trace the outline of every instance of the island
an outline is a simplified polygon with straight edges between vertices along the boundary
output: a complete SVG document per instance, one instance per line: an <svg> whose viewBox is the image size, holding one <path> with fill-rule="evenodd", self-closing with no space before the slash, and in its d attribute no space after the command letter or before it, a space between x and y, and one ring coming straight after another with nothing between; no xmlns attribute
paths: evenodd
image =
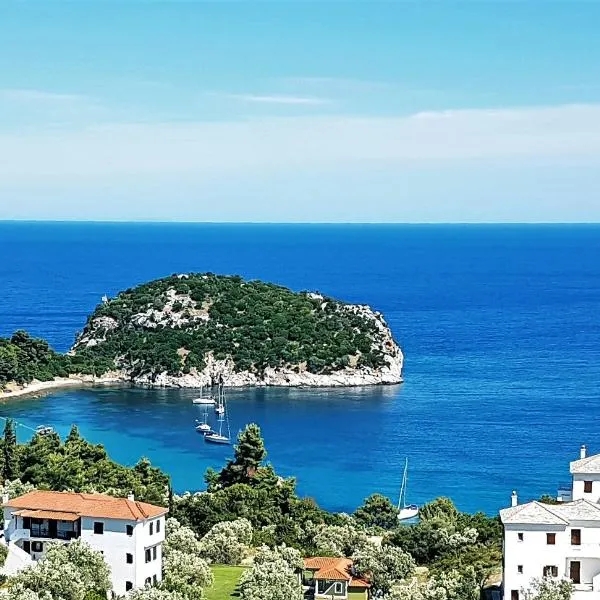
<svg viewBox="0 0 600 600"><path fill-rule="evenodd" d="M9 339L0 339L0 385L5 387L5 396L37 385L37 389L63 385L76 385L88 383L125 383L156 387L253 386L352 386L401 383L403 355L382 315L365 305L350 304L317 293L297 292L275 284L209 273L193 273L168 276L124 291L109 300L106 296L89 317L73 346L66 354L54 352L45 341L32 338L24 332L17 332Z"/></svg>

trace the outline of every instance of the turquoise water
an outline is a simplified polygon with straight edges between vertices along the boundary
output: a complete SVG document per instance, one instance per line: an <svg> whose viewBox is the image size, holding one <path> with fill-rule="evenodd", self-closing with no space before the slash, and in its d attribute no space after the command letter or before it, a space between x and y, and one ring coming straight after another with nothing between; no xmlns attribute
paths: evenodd
<svg viewBox="0 0 600 600"><path fill-rule="evenodd" d="M523 499L554 491L558 481L568 477L568 461L576 457L581 442L600 452L598 429L600 404L600 226L357 226L0 224L0 336L24 327L64 351L100 297L160 275L191 270L238 274L282 283L296 289L313 289L351 301L366 302L383 311L406 355L405 383L400 386L338 390L236 390L229 393L232 431L253 420L263 427L270 459L283 474L297 476L300 491L330 509L351 510L373 490L397 497L405 456L410 457L409 501L423 502L440 494L452 496L462 509L494 511L506 504L514 487ZM13 416L30 426L48 422L64 433L75 422L88 438L104 443L117 460L133 463L142 453L171 473L177 490L201 488L205 467L221 465L232 449L206 445L192 428L200 409L191 404L192 391L104 390L63 391L47 397L0 404L0 415Z"/></svg>

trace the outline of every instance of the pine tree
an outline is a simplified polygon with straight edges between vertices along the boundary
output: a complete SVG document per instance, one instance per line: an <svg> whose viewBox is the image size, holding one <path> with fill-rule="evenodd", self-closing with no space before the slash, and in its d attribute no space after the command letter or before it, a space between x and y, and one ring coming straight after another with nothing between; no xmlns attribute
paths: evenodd
<svg viewBox="0 0 600 600"><path fill-rule="evenodd" d="M12 480L19 477L19 466L17 440L14 421L11 419L7 419L4 430L4 436L2 446L3 456L2 475L4 480Z"/></svg>
<svg viewBox="0 0 600 600"><path fill-rule="evenodd" d="M259 426L255 424L249 424L238 436L238 443L235 447L234 459L229 461L219 475L219 484L224 487L238 483L250 483L267 454L264 444Z"/></svg>

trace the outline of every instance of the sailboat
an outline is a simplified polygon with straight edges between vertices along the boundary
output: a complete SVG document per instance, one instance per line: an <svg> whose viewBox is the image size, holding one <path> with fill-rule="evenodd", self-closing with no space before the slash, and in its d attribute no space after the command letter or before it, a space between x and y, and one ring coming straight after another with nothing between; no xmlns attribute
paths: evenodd
<svg viewBox="0 0 600 600"><path fill-rule="evenodd" d="M230 444L230 433L229 420L226 411L224 394L222 384L219 388L218 400L216 409L215 409L218 415L218 421L219 425L218 432L214 431L208 433L204 435L204 440L209 443L218 444ZM226 436L223 430L224 423L226 426ZM217 408L222 409L217 411Z"/></svg>
<svg viewBox="0 0 600 600"><path fill-rule="evenodd" d="M215 404L215 400L214 396L210 395L206 396L203 396L202 391L203 388L201 386L200 391L200 397L196 398L192 400L192 403L198 405L213 405Z"/></svg>
<svg viewBox="0 0 600 600"><path fill-rule="evenodd" d="M204 410L203 419L202 421L196 420L197 425L195 427L196 431L201 434L205 435L212 432L212 428L208 423L208 408L205 404Z"/></svg>
<svg viewBox="0 0 600 600"><path fill-rule="evenodd" d="M398 506L398 520L402 521L411 519L417 517L419 513L419 507L413 504L406 506L406 499L407 478L408 468L408 457L405 462L405 466L403 476Z"/></svg>

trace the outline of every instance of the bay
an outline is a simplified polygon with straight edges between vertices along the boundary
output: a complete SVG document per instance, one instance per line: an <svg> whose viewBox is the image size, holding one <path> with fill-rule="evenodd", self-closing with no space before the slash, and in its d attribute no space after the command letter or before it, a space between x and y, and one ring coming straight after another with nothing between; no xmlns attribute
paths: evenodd
<svg viewBox="0 0 600 600"><path fill-rule="evenodd" d="M441 494L451 496L463 510L494 512L508 503L512 488L524 499L554 492L558 481L568 477L568 461L577 458L581 442L600 452L598 425L600 408L600 227L591 225L458 225L436 226L382 225L291 225L0 223L0 336L21 328L48 339L58 350L66 350L101 296L171 273L202 271L237 274L276 282L297 290L312 289L352 302L366 302L384 313L406 355L405 384L398 386L336 390L236 390L228 393L233 433L251 421L262 425L271 461L282 474L297 476L299 490L331 510L352 510L374 490L397 497L405 456L410 457L409 501L423 502ZM130 464L144 454L171 474L177 490L202 488L205 467L221 465L232 449L207 446L192 428L199 409L191 404L194 391L122 389L61 391L41 399L25 399L0 404L0 416L13 416L26 425L51 424L64 434L74 422L91 440L104 443L114 458ZM25 440L29 431L22 427L18 434Z"/></svg>

